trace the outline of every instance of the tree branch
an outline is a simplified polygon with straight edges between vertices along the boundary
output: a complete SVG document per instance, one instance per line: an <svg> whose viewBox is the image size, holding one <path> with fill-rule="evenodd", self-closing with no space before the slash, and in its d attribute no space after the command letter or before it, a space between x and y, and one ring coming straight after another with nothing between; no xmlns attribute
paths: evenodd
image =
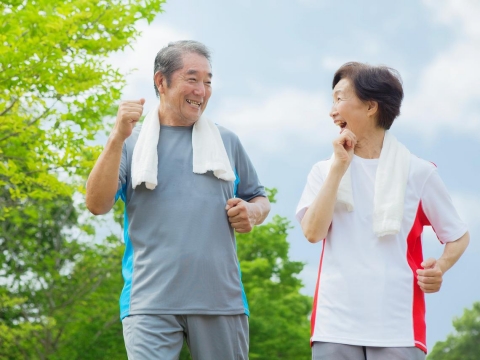
<svg viewBox="0 0 480 360"><path fill-rule="evenodd" d="M8 111L10 111L18 100L18 98L14 98L13 102L8 106L5 109L5 110L0 113L0 116L4 116Z"/></svg>
<svg viewBox="0 0 480 360"><path fill-rule="evenodd" d="M50 112L52 108L56 105L57 101L55 101L49 108L45 109L45 111L41 114L38 117L34 118L27 123L23 130L25 131L26 129L35 123L43 117L49 112ZM21 132L14 132L10 133L1 138L0 137L0 142L1 142L13 136L15 136L19 134Z"/></svg>

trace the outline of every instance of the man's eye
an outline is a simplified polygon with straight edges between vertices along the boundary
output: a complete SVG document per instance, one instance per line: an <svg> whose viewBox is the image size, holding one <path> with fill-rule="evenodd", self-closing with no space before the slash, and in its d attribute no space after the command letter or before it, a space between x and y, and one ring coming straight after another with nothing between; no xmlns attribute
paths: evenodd
<svg viewBox="0 0 480 360"><path fill-rule="evenodd" d="M191 82L195 82L197 80L194 78L189 78L188 80Z"/></svg>
<svg viewBox="0 0 480 360"><path fill-rule="evenodd" d="M208 86L211 86L212 83L210 82L206 82L204 83Z"/></svg>

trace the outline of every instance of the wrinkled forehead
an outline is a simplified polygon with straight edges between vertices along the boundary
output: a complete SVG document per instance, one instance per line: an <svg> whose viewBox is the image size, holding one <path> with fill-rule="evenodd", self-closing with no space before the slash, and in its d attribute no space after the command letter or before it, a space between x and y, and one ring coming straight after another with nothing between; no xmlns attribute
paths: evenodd
<svg viewBox="0 0 480 360"><path fill-rule="evenodd" d="M181 69L185 74L190 75L205 75L211 78L213 76L210 61L202 55L195 53L185 53L182 57L183 68Z"/></svg>

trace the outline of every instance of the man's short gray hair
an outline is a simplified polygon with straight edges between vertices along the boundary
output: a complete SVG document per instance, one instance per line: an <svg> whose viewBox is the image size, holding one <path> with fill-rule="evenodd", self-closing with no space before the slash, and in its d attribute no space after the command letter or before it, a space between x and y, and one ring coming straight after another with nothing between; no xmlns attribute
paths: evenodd
<svg viewBox="0 0 480 360"><path fill-rule="evenodd" d="M191 53L195 53L204 56L210 63L210 52L206 46L198 41L188 40L183 40L181 41L171 42L157 53L154 64L154 73L161 72L166 79L167 87L170 84L173 73L183 67L183 63L182 58L184 54ZM157 87L154 82L154 86L157 97L159 97L159 93Z"/></svg>

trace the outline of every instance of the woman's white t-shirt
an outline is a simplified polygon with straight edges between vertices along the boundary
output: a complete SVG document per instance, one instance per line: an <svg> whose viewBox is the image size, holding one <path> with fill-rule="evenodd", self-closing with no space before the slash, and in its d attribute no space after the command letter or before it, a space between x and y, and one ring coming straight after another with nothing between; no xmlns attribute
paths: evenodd
<svg viewBox="0 0 480 360"><path fill-rule="evenodd" d="M321 341L363 346L398 347L416 346L426 352L425 301L423 293L417 284L416 271L423 260L421 235L423 226L431 225L441 243L455 241L467 232L467 228L456 212L446 188L433 164L411 155L410 171L406 189L403 220L400 232L395 235L389 235L379 238L373 233L373 205L375 181L378 159L363 159L355 155L350 165L355 209L349 213L344 204L336 204L331 225L323 245L312 314L312 341ZM296 211L296 217L300 221L318 193L327 175L329 162L321 161L313 166Z"/></svg>

